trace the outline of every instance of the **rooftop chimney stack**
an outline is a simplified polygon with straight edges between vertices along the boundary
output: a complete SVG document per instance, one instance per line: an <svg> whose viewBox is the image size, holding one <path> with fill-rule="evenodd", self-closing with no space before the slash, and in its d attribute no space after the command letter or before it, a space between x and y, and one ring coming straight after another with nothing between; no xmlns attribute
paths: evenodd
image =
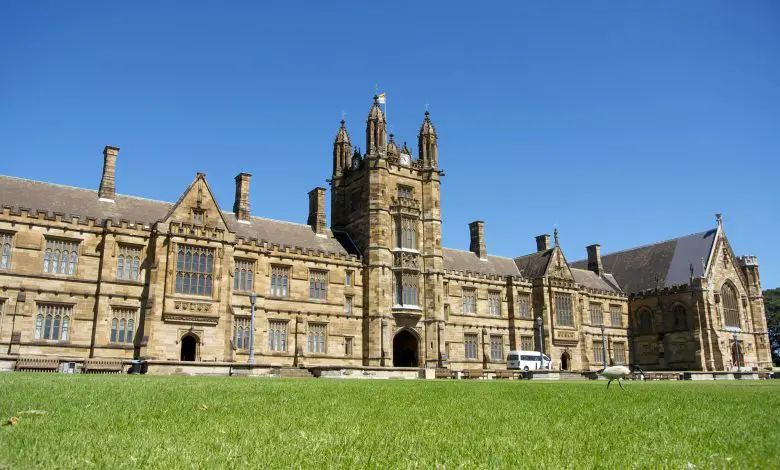
<svg viewBox="0 0 780 470"><path fill-rule="evenodd" d="M537 252L547 251L550 247L550 234L543 234L535 237L537 248Z"/></svg>
<svg viewBox="0 0 780 470"><path fill-rule="evenodd" d="M236 187L235 192L235 197L233 209L236 217L239 222L250 222L250 216L249 189L250 184L251 174L247 173L240 173L235 178Z"/></svg>
<svg viewBox="0 0 780 470"><path fill-rule="evenodd" d="M588 259L588 270L592 271L601 277L604 271L600 251L600 244L594 244L587 247Z"/></svg>
<svg viewBox="0 0 780 470"><path fill-rule="evenodd" d="M103 151L104 159L104 163L101 181L98 194L100 199L113 202L115 198L115 186L116 160L120 149L117 147L109 146L105 146Z"/></svg>
<svg viewBox="0 0 780 470"><path fill-rule="evenodd" d="M325 212L325 195L326 189L321 187L316 187L308 193L309 197L309 208L308 223L317 235L325 235L327 224Z"/></svg>
<svg viewBox="0 0 780 470"><path fill-rule="evenodd" d="M470 251L476 254L479 258L484 260L487 259L487 252L484 237L484 221L474 221L469 224L470 232Z"/></svg>

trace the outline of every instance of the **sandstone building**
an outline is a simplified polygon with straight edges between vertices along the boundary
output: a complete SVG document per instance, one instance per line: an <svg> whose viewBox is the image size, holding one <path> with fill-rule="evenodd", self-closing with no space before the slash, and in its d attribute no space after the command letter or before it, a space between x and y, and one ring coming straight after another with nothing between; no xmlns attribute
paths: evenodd
<svg viewBox="0 0 780 470"><path fill-rule="evenodd" d="M169 361L248 362L251 334L255 345L254 363L277 366L339 366L434 367L503 369L509 349L544 349L557 369L596 370L606 363L636 362L648 368L725 369L733 363L730 349L739 348L744 366L769 366L769 353L756 258L733 256L720 224L716 230L674 242L690 251L678 260L676 248L661 244L601 257L599 245L588 246L588 261L568 264L557 236L539 235L536 252L512 259L488 254L482 220L470 223L470 251L443 248L441 239L440 170L436 130L427 111L419 132L416 154L389 136L383 111L375 98L367 119L365 153L353 146L343 120L334 140L330 228L326 218L326 188L311 189L307 225L253 216L249 201L251 174L238 174L232 212L221 209L200 172L175 204L116 193L118 147L105 147L103 177L97 191L0 176L0 354L151 359ZM708 247L705 261L691 264L688 278L679 271ZM255 331L250 328L251 293L255 293ZM537 320L542 322L543 345Z"/></svg>

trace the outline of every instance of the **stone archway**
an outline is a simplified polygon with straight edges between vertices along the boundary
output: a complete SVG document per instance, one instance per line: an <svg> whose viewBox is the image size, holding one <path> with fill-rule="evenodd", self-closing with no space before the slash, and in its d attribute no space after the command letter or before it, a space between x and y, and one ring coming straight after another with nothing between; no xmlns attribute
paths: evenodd
<svg viewBox="0 0 780 470"><path fill-rule="evenodd" d="M193 333L188 333L182 337L180 343L181 347L180 361L195 361L197 356L199 338Z"/></svg>
<svg viewBox="0 0 780 470"><path fill-rule="evenodd" d="M393 339L393 367L419 367L419 340L413 333L405 329L398 332Z"/></svg>
<svg viewBox="0 0 780 470"><path fill-rule="evenodd" d="M560 370L566 371L570 370L571 364L571 360L569 355L568 352L565 352L561 354L560 359Z"/></svg>

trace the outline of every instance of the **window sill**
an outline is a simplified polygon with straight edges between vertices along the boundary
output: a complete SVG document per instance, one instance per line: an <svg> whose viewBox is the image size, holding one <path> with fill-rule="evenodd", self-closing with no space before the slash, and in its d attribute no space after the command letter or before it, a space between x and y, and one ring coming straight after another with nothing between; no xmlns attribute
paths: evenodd
<svg viewBox="0 0 780 470"><path fill-rule="evenodd" d="M416 249L399 247L396 247L391 251L396 252L404 252L409 253L418 254L421 252L420 251Z"/></svg>
<svg viewBox="0 0 780 470"><path fill-rule="evenodd" d="M130 285L142 286L144 284L144 280L143 279L133 280L127 279L115 278L115 282L119 284Z"/></svg>
<svg viewBox="0 0 780 470"><path fill-rule="evenodd" d="M393 305L392 309L394 310L411 311L418 312L422 312L422 310L420 306L416 305L403 305L395 304L397 305Z"/></svg>
<svg viewBox="0 0 780 470"><path fill-rule="evenodd" d="M170 294L172 298L186 300L210 301L214 300L213 296L209 295L185 294L181 293L177 293L173 292L175 293Z"/></svg>

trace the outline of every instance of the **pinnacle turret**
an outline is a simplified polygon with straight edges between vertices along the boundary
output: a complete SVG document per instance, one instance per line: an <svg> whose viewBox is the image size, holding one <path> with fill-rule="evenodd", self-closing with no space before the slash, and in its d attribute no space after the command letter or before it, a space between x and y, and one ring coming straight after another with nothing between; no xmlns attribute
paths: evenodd
<svg viewBox="0 0 780 470"><path fill-rule="evenodd" d="M333 156L333 175L336 176L341 175L343 171L351 166L352 150L349 135L345 127L345 121L342 119L340 123L341 125L337 133L334 141Z"/></svg>
<svg viewBox="0 0 780 470"><path fill-rule="evenodd" d="M379 103L379 97L375 95L373 104L368 114L366 130L366 155L385 151L387 146L387 138L386 129L387 125L385 115Z"/></svg>
<svg viewBox="0 0 780 470"><path fill-rule="evenodd" d="M424 167L436 168L438 165L438 154L437 135L433 124L430 119L430 114L427 110L418 135L418 142L419 158Z"/></svg>

